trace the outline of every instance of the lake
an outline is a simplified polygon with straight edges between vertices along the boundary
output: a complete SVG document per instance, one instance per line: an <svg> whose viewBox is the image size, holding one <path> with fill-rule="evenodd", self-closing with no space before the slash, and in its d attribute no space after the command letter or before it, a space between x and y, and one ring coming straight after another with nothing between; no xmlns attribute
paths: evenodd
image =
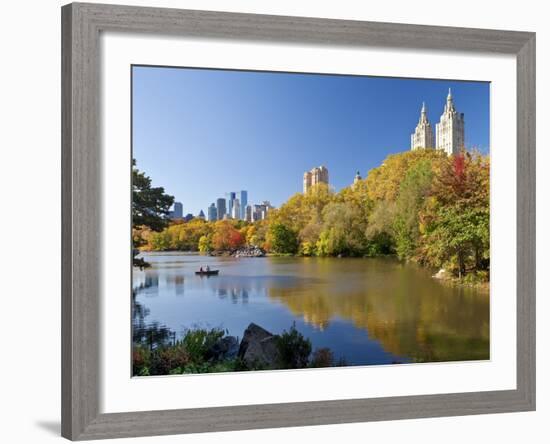
<svg viewBox="0 0 550 444"><path fill-rule="evenodd" d="M240 339L248 325L253 322L275 334L281 333L293 326L312 342L313 348L329 347L337 360L343 357L348 365L360 365L489 359L489 294L485 291L445 284L431 277L432 272L416 265L403 263L393 258L322 258L276 257L251 258L213 257L179 253L148 253L141 255L153 266L143 271L134 268L133 276L136 307L145 326L155 323L171 330L177 338L189 327L221 327ZM219 276L203 277L193 274L201 265L220 270ZM136 316L133 322L136 329L138 321Z"/></svg>

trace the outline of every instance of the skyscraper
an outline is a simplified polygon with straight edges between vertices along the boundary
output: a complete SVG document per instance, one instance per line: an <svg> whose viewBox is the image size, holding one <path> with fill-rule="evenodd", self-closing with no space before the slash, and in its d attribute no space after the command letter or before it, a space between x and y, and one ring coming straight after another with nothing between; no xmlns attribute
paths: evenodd
<svg viewBox="0 0 550 444"><path fill-rule="evenodd" d="M319 166L321 167L316 167L311 170L304 173L303 180L303 192L306 193L312 187L319 183L324 183L328 185L329 184L328 169L323 166Z"/></svg>
<svg viewBox="0 0 550 444"><path fill-rule="evenodd" d="M253 209L251 205L247 205L245 208L245 215L244 219L249 222L252 222L253 220Z"/></svg>
<svg viewBox="0 0 550 444"><path fill-rule="evenodd" d="M427 110L425 104L423 102L419 121L414 132L411 136L411 150L421 149L428 148L435 148L434 137L434 133L431 124L428 119L427 114Z"/></svg>
<svg viewBox="0 0 550 444"><path fill-rule="evenodd" d="M233 205L234 201L236 198L236 193L234 192L230 192L226 195L228 196L227 203L228 204L227 213L231 216L229 217L233 217Z"/></svg>
<svg viewBox="0 0 550 444"><path fill-rule="evenodd" d="M234 219L239 219L240 217L241 211L240 202L238 198L233 199L231 216Z"/></svg>
<svg viewBox="0 0 550 444"><path fill-rule="evenodd" d="M241 213L239 216L239 218L244 220L246 217L246 209L248 202L247 195L247 191L245 190L241 190L240 193L240 203Z"/></svg>
<svg viewBox="0 0 550 444"><path fill-rule="evenodd" d="M273 209L274 208L270 203L269 201L264 201L260 204L254 204L252 208L251 215L252 222L253 221L264 220L267 216L269 211Z"/></svg>
<svg viewBox="0 0 550 444"><path fill-rule="evenodd" d="M226 203L226 199L224 198L218 198L216 203L217 205L217 216L218 220L223 220L225 215L227 214Z"/></svg>
<svg viewBox="0 0 550 444"><path fill-rule="evenodd" d="M215 204L213 202L208 208L208 221L216 221L218 218L217 213L217 209Z"/></svg>
<svg viewBox="0 0 550 444"><path fill-rule="evenodd" d="M183 207L181 202L174 202L173 209L170 213L170 218L175 219L179 219L183 218Z"/></svg>
<svg viewBox="0 0 550 444"><path fill-rule="evenodd" d="M442 115L438 124L436 124L436 148L443 150L449 155L454 154L458 154L464 147L464 114L456 111L451 93L451 89L449 89L446 104Z"/></svg>

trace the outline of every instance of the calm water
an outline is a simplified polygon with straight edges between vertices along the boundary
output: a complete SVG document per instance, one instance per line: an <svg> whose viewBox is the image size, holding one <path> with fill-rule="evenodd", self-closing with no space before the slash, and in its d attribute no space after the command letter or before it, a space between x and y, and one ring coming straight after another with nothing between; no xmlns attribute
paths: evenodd
<svg viewBox="0 0 550 444"><path fill-rule="evenodd" d="M285 258L218 258L176 253L144 254L151 267L145 271L134 270L135 300L145 317L141 320L148 324L156 322L179 335L188 327L220 327L241 338L248 323L253 322L274 333L280 333L295 323L298 330L312 341L313 347L330 347L336 359L343 357L350 365L381 364L400 362L468 360L489 359L489 294L471 289L450 287L432 278L428 270L391 259ZM207 264L221 275L207 278L194 275L194 271Z"/></svg>

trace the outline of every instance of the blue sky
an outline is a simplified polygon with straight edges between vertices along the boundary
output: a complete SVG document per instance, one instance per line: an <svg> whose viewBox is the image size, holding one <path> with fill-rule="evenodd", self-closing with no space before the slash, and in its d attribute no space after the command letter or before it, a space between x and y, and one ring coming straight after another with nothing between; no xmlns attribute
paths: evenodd
<svg viewBox="0 0 550 444"><path fill-rule="evenodd" d="M483 152L489 152L489 82L476 82L284 73L276 73L133 66L133 154L139 168L151 177L155 186L161 186L183 204L184 213L196 214L229 191L247 190L249 204L268 200L277 207L302 188L303 172L319 165L328 167L331 186L338 190L350 184L358 169L364 178L369 170L379 165L387 155L410 149L410 136L418 121L421 105L424 100L428 108L428 116L434 128L442 112L449 86L452 90L457 111L465 113L465 138L467 147L476 147Z"/></svg>

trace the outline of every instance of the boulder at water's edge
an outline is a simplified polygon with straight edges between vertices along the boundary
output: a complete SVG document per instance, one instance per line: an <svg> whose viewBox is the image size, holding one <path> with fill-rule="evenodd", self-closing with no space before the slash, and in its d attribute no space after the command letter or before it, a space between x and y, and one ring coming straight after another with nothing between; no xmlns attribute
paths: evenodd
<svg viewBox="0 0 550 444"><path fill-rule="evenodd" d="M251 323L245 331L239 348L238 357L242 359L247 365L252 367L258 365L270 368L277 368L279 360L279 355L277 347L277 337L271 333L256 324Z"/></svg>

